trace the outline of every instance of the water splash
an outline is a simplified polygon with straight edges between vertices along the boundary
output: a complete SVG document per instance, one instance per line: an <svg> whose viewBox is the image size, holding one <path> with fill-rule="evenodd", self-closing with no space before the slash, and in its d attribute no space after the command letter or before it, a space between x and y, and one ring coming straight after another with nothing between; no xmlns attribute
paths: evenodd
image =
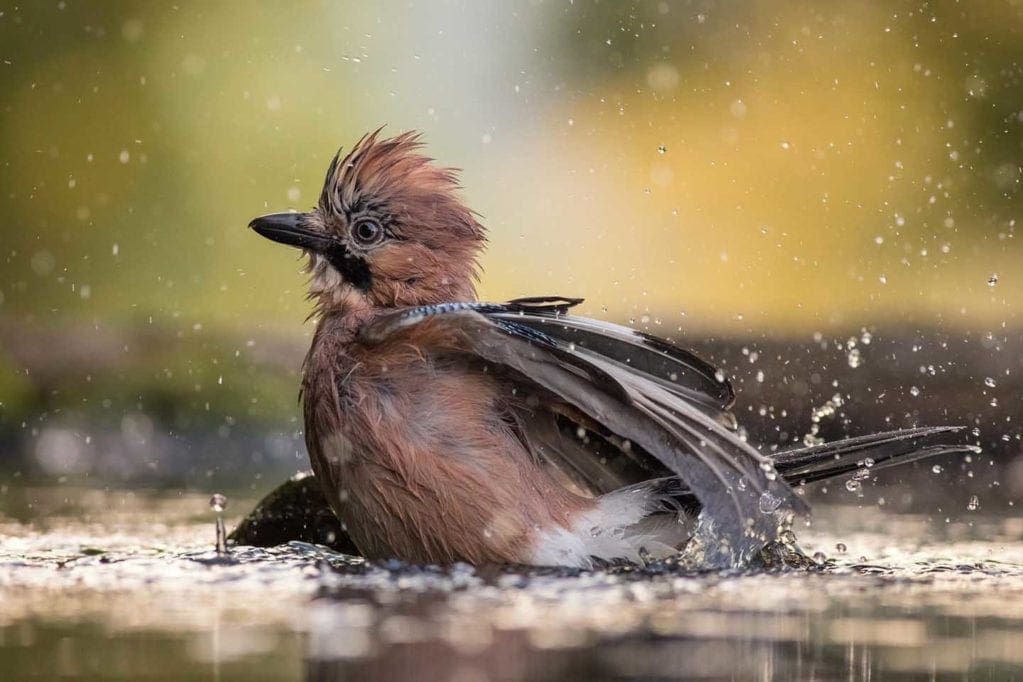
<svg viewBox="0 0 1023 682"><path fill-rule="evenodd" d="M836 393L822 405L814 408L811 412L811 424L810 431L803 436L803 443L808 447L817 445L821 445L825 442L823 438L818 435L822 421L833 418L837 413L839 408L844 404L844 400L841 394Z"/></svg>
<svg viewBox="0 0 1023 682"><path fill-rule="evenodd" d="M223 511L227 508L228 502L227 497L220 493L214 493L209 500L209 508L217 514L216 523L216 539L215 550L218 556L226 556L228 552L226 544L226 539L227 535L222 515Z"/></svg>

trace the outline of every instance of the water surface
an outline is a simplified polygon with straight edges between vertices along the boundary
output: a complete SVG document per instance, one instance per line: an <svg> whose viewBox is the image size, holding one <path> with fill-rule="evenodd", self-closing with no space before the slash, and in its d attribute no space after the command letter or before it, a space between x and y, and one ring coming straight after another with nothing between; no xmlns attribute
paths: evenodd
<svg viewBox="0 0 1023 682"><path fill-rule="evenodd" d="M796 527L803 549L827 555L827 565L816 570L698 575L614 570L589 572L480 570L461 565L445 570L394 565L373 565L300 542L272 549L235 547L228 562L213 553L213 517L205 496L54 488L7 490L0 511L0 670L5 678L70 676L86 678L156 676L195 679L313 678L463 680L752 678L757 679L1011 679L1023 676L1023 519L985 517L981 509L961 521L893 514L876 508L818 507L812 527ZM230 512L238 517L253 501L233 496Z"/></svg>

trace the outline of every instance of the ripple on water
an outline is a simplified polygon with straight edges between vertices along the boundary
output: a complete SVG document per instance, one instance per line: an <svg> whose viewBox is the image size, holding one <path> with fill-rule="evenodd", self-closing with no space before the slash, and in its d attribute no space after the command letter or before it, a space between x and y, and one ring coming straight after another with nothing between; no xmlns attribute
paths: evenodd
<svg viewBox="0 0 1023 682"><path fill-rule="evenodd" d="M659 566L643 569L572 570L410 566L399 562L372 563L299 541L272 548L234 547L225 557L214 550L211 518L159 524L141 514L139 524L61 520L43 530L33 525L0 521L0 600L0 664L46 666L56 637L83 644L61 665L92 666L97 655L112 666L132 659L133 631L163 642L189 665L206 666L230 662L254 674L269 665L266 657L306 672L395 678L402 669L420 671L423 679L445 679L475 670L483 678L499 669L508 679L532 679L543 674L571 679L600 674L622 677L762 676L766 664L774 676L819 676L942 672L980 675L1019 671L1023 656L1023 535L1015 519L984 522L971 512L972 526L933 524L924 519L878 515L864 510L820 510L818 525L799 534L805 551L815 557L812 569L740 573L691 573ZM14 638L31 643L12 650Z"/></svg>

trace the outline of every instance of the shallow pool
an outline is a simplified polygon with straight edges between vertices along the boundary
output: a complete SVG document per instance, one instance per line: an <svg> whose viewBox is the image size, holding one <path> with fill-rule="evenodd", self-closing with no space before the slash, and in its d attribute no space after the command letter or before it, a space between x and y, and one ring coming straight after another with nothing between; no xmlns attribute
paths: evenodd
<svg viewBox="0 0 1023 682"><path fill-rule="evenodd" d="M272 549L235 547L226 561L213 552L213 519L204 496L55 488L26 489L0 520L0 678L147 676L202 679L305 678L317 679L516 680L559 679L853 679L948 678L1004 679L1023 675L1023 519L974 516L958 521L892 514L875 508L818 507L813 526L796 528L807 553L823 552L829 560L823 569L769 573L685 575L615 570L580 573L418 568L399 565L367 566L360 560L299 543ZM240 517L253 500L235 499L230 511Z"/></svg>

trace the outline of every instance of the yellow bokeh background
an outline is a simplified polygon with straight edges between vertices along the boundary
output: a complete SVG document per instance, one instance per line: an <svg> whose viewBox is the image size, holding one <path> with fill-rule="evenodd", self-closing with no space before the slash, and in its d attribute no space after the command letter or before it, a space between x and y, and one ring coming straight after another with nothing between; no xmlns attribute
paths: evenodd
<svg viewBox="0 0 1023 682"><path fill-rule="evenodd" d="M552 293L587 297L587 313L653 327L798 335L873 325L906 324L982 330L1018 324L1023 290L1015 228L1021 159L1021 9L1017 3L683 3L651 2L622 6L577 2L384 3L31 3L0 15L2 126L0 315L9 322L126 324L155 317L186 329L198 324L244 335L250 329L306 335L303 275L293 255L254 237L245 226L258 213L312 206L329 157L370 129L423 130L431 156L464 170L464 199L484 216L492 237L481 294L492 299Z"/></svg>

